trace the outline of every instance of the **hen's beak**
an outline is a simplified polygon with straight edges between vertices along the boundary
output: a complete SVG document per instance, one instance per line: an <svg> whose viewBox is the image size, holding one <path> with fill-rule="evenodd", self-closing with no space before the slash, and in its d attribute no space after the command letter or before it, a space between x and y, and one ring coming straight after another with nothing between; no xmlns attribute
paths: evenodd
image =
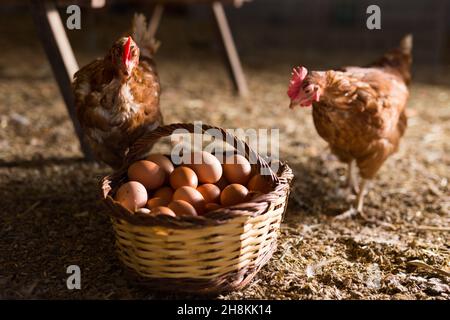
<svg viewBox="0 0 450 320"><path fill-rule="evenodd" d="M124 71L125 75L129 76L131 73L131 69L132 69L130 65L130 63L128 60L125 64L125 69Z"/></svg>

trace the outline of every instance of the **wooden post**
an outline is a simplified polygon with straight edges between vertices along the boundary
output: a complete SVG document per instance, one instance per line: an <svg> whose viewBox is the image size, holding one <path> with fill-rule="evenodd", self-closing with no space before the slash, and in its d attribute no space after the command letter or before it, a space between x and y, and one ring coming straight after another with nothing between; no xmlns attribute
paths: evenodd
<svg viewBox="0 0 450 320"><path fill-rule="evenodd" d="M241 96L247 96L249 92L246 80L239 57L234 42L231 31L229 27L228 23L223 6L221 2L216 1L212 3L212 9L222 40L223 45L226 53L228 66L231 72L234 83L238 91Z"/></svg>
<svg viewBox="0 0 450 320"><path fill-rule="evenodd" d="M106 0L91 0L91 7L94 8L101 8L105 6L105 4Z"/></svg>
<svg viewBox="0 0 450 320"><path fill-rule="evenodd" d="M68 112L79 140L81 148L87 160L94 160L93 155L91 150L85 141L81 127L76 116L75 105L71 84L74 73L78 70L78 66L59 14L55 6L52 2L48 2L44 0L30 0L31 11L37 31L39 37L42 43L65 103Z"/></svg>

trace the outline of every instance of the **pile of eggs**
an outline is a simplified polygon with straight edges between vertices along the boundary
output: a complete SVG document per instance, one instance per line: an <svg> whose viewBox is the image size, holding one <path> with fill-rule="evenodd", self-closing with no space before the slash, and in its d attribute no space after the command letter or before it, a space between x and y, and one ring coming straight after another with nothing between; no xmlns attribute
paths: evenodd
<svg viewBox="0 0 450 320"><path fill-rule="evenodd" d="M270 192L270 186L264 177L258 173L254 173L248 160L240 155L234 154L226 156L223 166L213 154L204 151L191 153L191 160L188 164L184 164L175 167L168 157L160 154L154 154L149 156L144 160L137 161L130 165L127 172L129 181L120 186L115 195L115 200L131 211L152 214L162 214L172 216L180 216L184 215L197 216L211 211L245 202L261 194Z"/></svg>

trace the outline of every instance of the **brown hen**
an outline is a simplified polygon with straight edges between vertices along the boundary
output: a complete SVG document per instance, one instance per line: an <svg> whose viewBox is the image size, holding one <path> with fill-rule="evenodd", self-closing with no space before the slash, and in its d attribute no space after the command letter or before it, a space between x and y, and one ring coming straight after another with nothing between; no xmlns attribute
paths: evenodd
<svg viewBox="0 0 450 320"><path fill-rule="evenodd" d="M366 67L346 67L336 70L307 72L306 68L300 66L294 70L288 93L291 100L290 108L297 105L304 106L313 106L313 120L318 133L329 145L332 152L343 162L348 164L348 184L355 187L357 194L356 212L362 213L364 196L366 187L366 180L373 179L385 160L398 149L400 139L404 134L407 124L405 109L409 93L408 88L411 79L410 68L412 61L412 35L403 38L398 48L391 50L378 60ZM361 177L359 188L353 182L352 165L355 161ZM352 208L347 213L356 211Z"/></svg>
<svg viewBox="0 0 450 320"><path fill-rule="evenodd" d="M132 36L124 37L117 40L104 58L98 59L83 67L75 74L73 86L75 97L77 115L87 139L97 158L114 168L120 167L129 147L136 139L149 130L153 130L162 124L162 117L159 106L160 92L160 84L153 59L153 55L157 48L155 41L149 35L144 15L134 15Z"/></svg>

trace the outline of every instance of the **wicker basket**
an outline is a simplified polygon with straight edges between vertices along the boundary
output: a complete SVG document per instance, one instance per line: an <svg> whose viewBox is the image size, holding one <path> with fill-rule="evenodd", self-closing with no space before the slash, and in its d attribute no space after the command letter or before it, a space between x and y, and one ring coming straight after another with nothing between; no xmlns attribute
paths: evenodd
<svg viewBox="0 0 450 320"><path fill-rule="evenodd" d="M191 292L199 294L215 294L242 288L247 285L264 264L268 261L275 249L281 221L285 211L290 188L290 182L293 178L292 170L282 162L278 174L273 173L266 161L249 148L247 144L219 128L203 125L201 130L216 129L233 142L235 147L239 145L243 147L247 158L257 159L256 169L267 168L272 174L266 176L272 187L272 191L248 202L210 212L196 217L182 216L172 217L164 215L153 216L139 213L132 213L113 200L112 196L120 185L126 181L128 164L143 158L149 151L148 147L161 137L170 136L175 129L182 128L194 133L195 124L174 124L160 127L139 139L133 146L127 156L124 167L110 176L105 177L101 184L103 201L107 205L115 233L119 259L123 262L132 277L136 283L147 285L155 289L179 292Z"/></svg>

